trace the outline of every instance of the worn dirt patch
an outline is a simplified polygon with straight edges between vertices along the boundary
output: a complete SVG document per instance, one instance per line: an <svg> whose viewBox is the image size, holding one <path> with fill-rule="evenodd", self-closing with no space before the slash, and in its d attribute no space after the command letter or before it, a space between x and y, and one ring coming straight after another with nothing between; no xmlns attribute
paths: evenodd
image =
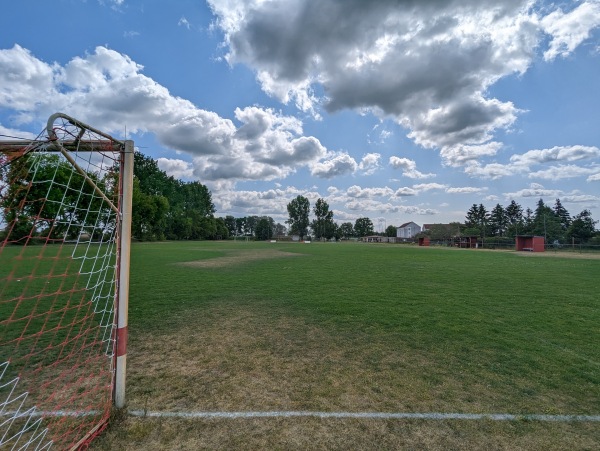
<svg viewBox="0 0 600 451"><path fill-rule="evenodd" d="M240 264L251 261L266 260L288 257L294 257L304 255L296 253L286 252L274 249L269 249L267 250L240 250L228 251L228 255L208 259L178 263L178 265L197 268L211 268L226 267Z"/></svg>

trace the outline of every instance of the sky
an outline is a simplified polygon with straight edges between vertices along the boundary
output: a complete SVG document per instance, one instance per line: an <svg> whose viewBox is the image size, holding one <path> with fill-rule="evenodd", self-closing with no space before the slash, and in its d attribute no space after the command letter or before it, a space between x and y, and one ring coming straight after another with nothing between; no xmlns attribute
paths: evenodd
<svg viewBox="0 0 600 451"><path fill-rule="evenodd" d="M532 210L540 198L552 206L557 197L573 216L587 208L600 221L600 0L553 2L521 0L318 0L24 0L3 2L0 32L0 139L37 136L52 113L63 112L121 139L133 139L138 150L155 159L162 170L185 181L198 180L209 187L219 217L267 215L282 223L287 217L287 204L299 194L308 198L313 206L318 198L326 199L338 224L369 216L378 232L390 225L462 222L471 204L508 205L513 200Z"/></svg>

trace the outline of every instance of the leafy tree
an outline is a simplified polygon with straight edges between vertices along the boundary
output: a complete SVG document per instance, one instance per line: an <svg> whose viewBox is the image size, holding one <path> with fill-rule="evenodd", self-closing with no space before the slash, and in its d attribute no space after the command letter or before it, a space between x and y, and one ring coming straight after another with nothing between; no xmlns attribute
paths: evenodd
<svg viewBox="0 0 600 451"><path fill-rule="evenodd" d="M309 224L309 218L310 204L308 199L299 195L289 203L287 207L289 218L286 223L290 224L290 233L299 235L302 241L306 235Z"/></svg>
<svg viewBox="0 0 600 451"><path fill-rule="evenodd" d="M333 238L336 229L336 225L333 221L333 212L329 208L328 203L320 197L316 202L313 208L313 212L316 218L311 224L311 228L313 231L317 240L322 238L329 239Z"/></svg>
<svg viewBox="0 0 600 451"><path fill-rule="evenodd" d="M227 239L229 236L229 230L225 221L223 218L217 218L215 219L216 231L216 238L221 239Z"/></svg>
<svg viewBox="0 0 600 451"><path fill-rule="evenodd" d="M567 236L581 243L584 243L591 239L595 234L595 225L597 222L592 219L591 212L586 209L574 217L567 232Z"/></svg>
<svg viewBox="0 0 600 451"><path fill-rule="evenodd" d="M160 195L146 194L140 188L140 184L139 179L134 178L132 198L132 234L136 239L152 241L165 239L164 230L165 230L167 214L169 207L168 201L166 197ZM191 235L191 223L183 218L179 218L177 224L179 232L187 236Z"/></svg>
<svg viewBox="0 0 600 451"><path fill-rule="evenodd" d="M355 234L354 228L351 222L345 222L340 225L338 229L339 233L342 238L346 238L346 239L354 236Z"/></svg>
<svg viewBox="0 0 600 451"><path fill-rule="evenodd" d="M230 215L227 215L224 219L224 221L225 225L228 230L228 236L232 236L236 235L236 229L237 231L236 224L236 218Z"/></svg>
<svg viewBox="0 0 600 451"><path fill-rule="evenodd" d="M94 189L69 163L58 156L32 153L20 157L2 170L0 184L1 190L0 206L3 210L3 220L11 231L11 239L18 240L25 239L31 234L40 234L45 237L56 239L76 238L86 226L94 225L99 231L111 215L107 204L98 195L93 195ZM96 174L90 172L86 174L110 199L112 183L110 179L114 174L110 172L101 178ZM81 208L83 202L86 202L85 208ZM18 205L19 209L10 208ZM35 176L36 182L31 184Z"/></svg>
<svg viewBox="0 0 600 451"><path fill-rule="evenodd" d="M273 234L273 226L271 222L272 220L271 218L263 217L258 220L255 229L255 238L258 240L268 240L272 238ZM271 221L268 220L271 219Z"/></svg>
<svg viewBox="0 0 600 451"><path fill-rule="evenodd" d="M449 224L435 224L431 225L427 233L431 240L448 240L457 235L460 231L460 223L451 223Z"/></svg>
<svg viewBox="0 0 600 451"><path fill-rule="evenodd" d="M283 224L277 223L275 226L275 232L276 236L281 236L286 235L287 231L287 229Z"/></svg>
<svg viewBox="0 0 600 451"><path fill-rule="evenodd" d="M385 233L387 237L396 237L397 235L397 227L392 225L386 227Z"/></svg>
<svg viewBox="0 0 600 451"><path fill-rule="evenodd" d="M505 209L498 203L492 210L489 217L489 225L490 231L492 236L498 236L502 237L507 229L508 223L508 218L506 214Z"/></svg>
<svg viewBox="0 0 600 451"><path fill-rule="evenodd" d="M358 218L355 222L354 229L356 236L362 237L374 234L374 227L372 221L367 217Z"/></svg>

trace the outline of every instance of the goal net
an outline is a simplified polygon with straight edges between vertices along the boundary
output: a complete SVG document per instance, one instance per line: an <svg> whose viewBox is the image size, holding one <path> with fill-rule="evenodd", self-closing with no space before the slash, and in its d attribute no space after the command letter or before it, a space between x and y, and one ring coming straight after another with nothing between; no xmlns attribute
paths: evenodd
<svg viewBox="0 0 600 451"><path fill-rule="evenodd" d="M0 449L69 449L87 443L105 427L116 397L119 408L124 402L124 383L130 224L133 145L132 141L119 141L60 112L49 118L46 130L33 141L0 141Z"/></svg>

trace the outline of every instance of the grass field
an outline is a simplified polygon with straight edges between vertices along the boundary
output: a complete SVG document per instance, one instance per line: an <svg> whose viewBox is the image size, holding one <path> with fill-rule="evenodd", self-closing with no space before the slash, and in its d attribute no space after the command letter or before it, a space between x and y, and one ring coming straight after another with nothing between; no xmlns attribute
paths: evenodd
<svg viewBox="0 0 600 451"><path fill-rule="evenodd" d="M513 252L414 247L409 245L312 243L171 242L134 244L132 254L128 371L128 409L152 412L281 411L547 414L552 415L600 415L600 259L562 258L558 253L548 257ZM600 422L572 422L321 418L183 419L128 417L115 422L91 449L480 449L596 449L600 447Z"/></svg>

